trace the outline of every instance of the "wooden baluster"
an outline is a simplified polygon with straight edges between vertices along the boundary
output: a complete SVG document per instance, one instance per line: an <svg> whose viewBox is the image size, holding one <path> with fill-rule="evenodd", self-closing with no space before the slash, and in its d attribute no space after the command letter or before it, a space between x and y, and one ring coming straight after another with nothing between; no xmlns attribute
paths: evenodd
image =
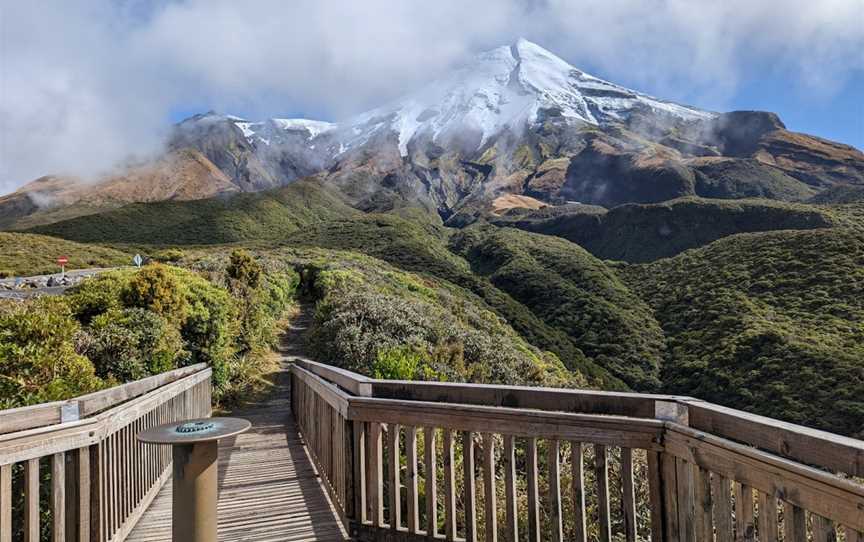
<svg viewBox="0 0 864 542"><path fill-rule="evenodd" d="M813 542L836 542L837 538L836 532L832 521L816 514L812 514L813 520Z"/></svg>
<svg viewBox="0 0 864 542"><path fill-rule="evenodd" d="M594 444L595 458L595 475L597 487L597 492L599 528L599 535L601 542L609 542L611 539L611 519L609 497L608 462L608 457L606 445Z"/></svg>
<svg viewBox="0 0 864 542"><path fill-rule="evenodd" d="M760 542L779 542L777 510L777 501L775 497L763 492L759 492L759 506L758 529L758 535Z"/></svg>
<svg viewBox="0 0 864 542"><path fill-rule="evenodd" d="M39 482L39 458L28 460L24 465L25 470L24 495L24 542L39 542L40 536Z"/></svg>
<svg viewBox="0 0 864 542"><path fill-rule="evenodd" d="M691 464L693 482L694 504L694 524L696 540L711 540L713 537L713 515L710 473L697 465Z"/></svg>
<svg viewBox="0 0 864 542"><path fill-rule="evenodd" d="M465 517L465 538L466 542L476 542L477 538L476 486L475 479L475 460L474 451L473 432L464 430L461 434L462 438L463 452L463 470Z"/></svg>
<svg viewBox="0 0 864 542"><path fill-rule="evenodd" d="M145 419L142 417L137 420L136 426L137 430L135 436L135 441L137 462L136 476L137 484L137 489L136 504L140 504L147 491L145 477L145 462L144 447L143 443L137 440L137 435L144 430Z"/></svg>
<svg viewBox="0 0 864 542"><path fill-rule="evenodd" d="M122 525L132 512L134 480L133 471L134 464L131 457L131 452L133 444L133 433L131 425L127 425L123 430L122 434L123 440L122 444L123 452L121 459L122 465L121 472L123 476L120 481L123 498L123 511L121 523Z"/></svg>
<svg viewBox="0 0 864 542"><path fill-rule="evenodd" d="M693 478L692 465L686 461L680 458L676 460L676 470L677 492L679 519L679 537L682 542L695 542L696 538L695 505L695 500Z"/></svg>
<svg viewBox="0 0 864 542"><path fill-rule="evenodd" d="M661 460L661 453L648 450L646 452L647 458L649 493L649 501L651 525L651 540L656 541L664 540L664 529L663 484ZM585 542L581 540L578 542Z"/></svg>
<svg viewBox="0 0 864 542"><path fill-rule="evenodd" d="M353 449L354 455L353 459L354 503L354 519L362 524L366 523L368 518L367 509L366 449L366 442L365 423L360 421L351 421L353 430ZM299 390L300 386L295 386L294 390Z"/></svg>
<svg viewBox="0 0 864 542"><path fill-rule="evenodd" d="M562 542L564 538L563 535L563 529L561 503L560 478L560 447L558 439L551 439L547 442L548 488L548 499L549 521L551 528L551 533L553 542Z"/></svg>
<svg viewBox="0 0 864 542"><path fill-rule="evenodd" d="M452 541L456 540L457 533L456 522L456 505L455 460L455 445L453 431L444 427L443 432L444 439L443 446L443 457L445 501L445 536L447 541Z"/></svg>
<svg viewBox="0 0 864 542"><path fill-rule="evenodd" d="M528 493L528 542L540 542L541 538L538 486L538 471L537 442L536 438L532 437L527 439L526 448L526 462Z"/></svg>
<svg viewBox="0 0 864 542"><path fill-rule="evenodd" d="M88 448L79 448L76 452L75 456L76 466L75 471L77 478L77 517L70 520L77 521L78 542L90 542L91 534L90 523L91 525L91 512L90 508L92 487L91 484L90 451Z"/></svg>
<svg viewBox="0 0 864 542"><path fill-rule="evenodd" d="M0 465L0 542L11 542L12 538L12 469L13 465L10 464Z"/></svg>
<svg viewBox="0 0 864 542"><path fill-rule="evenodd" d="M101 455L99 460L101 477L100 492L100 499L101 505L99 511L101 540L108 540L110 532L110 513L111 509L110 502L110 465L109 461L110 455L110 436L102 440L98 447Z"/></svg>
<svg viewBox="0 0 864 542"><path fill-rule="evenodd" d="M485 507L484 512L485 541L489 542L497 542L497 518L496 495L495 467L494 444L494 436L490 433L482 433L483 455L483 475Z"/></svg>
<svg viewBox="0 0 864 542"><path fill-rule="evenodd" d="M409 425L405 430L406 440L405 449L406 447L407 477L407 525L409 533L417 533L419 528L418 489L417 442L417 428Z"/></svg>
<svg viewBox="0 0 864 542"><path fill-rule="evenodd" d="M632 449L624 447L621 448L621 476L622 498L625 538L629 542L635 542L637 537L636 512L635 486L633 472L633 466Z"/></svg>
<svg viewBox="0 0 864 542"><path fill-rule="evenodd" d="M788 502L784 502L784 542L807 542L807 524L806 511L803 509Z"/></svg>
<svg viewBox="0 0 864 542"><path fill-rule="evenodd" d="M714 517L716 525L716 534L717 542L732 542L733 538L731 498L731 484L730 480L716 473L712 473L711 486L712 484L712 501L714 505Z"/></svg>
<svg viewBox="0 0 864 542"><path fill-rule="evenodd" d="M755 541L755 532L752 489L750 485L736 483L736 500L735 504L736 518L736 542L751 542Z"/></svg>
<svg viewBox="0 0 864 542"><path fill-rule="evenodd" d="M505 476L506 518L506 527L505 538L506 542L518 542L519 538L518 533L518 518L516 484L517 479L516 474L515 447L514 437L510 435L504 435L504 451L503 456Z"/></svg>
<svg viewBox="0 0 864 542"><path fill-rule="evenodd" d="M388 449L389 461L388 465L389 507L389 514L390 528L395 531L400 527L401 523L400 469L399 441L400 435L400 429L399 425L390 423L388 433Z"/></svg>
<svg viewBox="0 0 864 542"><path fill-rule="evenodd" d="M66 502L65 488L66 490L65 473L65 452L59 452L52 455L51 466L52 470L51 475L52 486L51 495L52 527L52 539L56 542L65 542L66 538L65 523Z"/></svg>
<svg viewBox="0 0 864 542"><path fill-rule="evenodd" d="M426 528L427 538L434 540L437 535L437 484L436 431L434 427L426 427L424 430L424 463L426 511Z"/></svg>
<svg viewBox="0 0 864 542"><path fill-rule="evenodd" d="M104 441L89 447L89 467L91 475L90 522L91 537L94 542L100 542L106 539L105 520L105 505L104 490L105 484L104 461Z"/></svg>
<svg viewBox="0 0 864 542"><path fill-rule="evenodd" d="M587 538L585 497L584 468L584 452L582 442L571 442L571 465L572 473L571 482L572 486L571 489L573 505L573 530L572 539L576 542L586 542Z"/></svg>
<svg viewBox="0 0 864 542"><path fill-rule="evenodd" d="M383 455L382 430L380 423L370 422L367 429L367 459L368 463L367 468L369 488L368 487L370 508L369 514L374 527L384 527L383 498Z"/></svg>
<svg viewBox="0 0 864 542"><path fill-rule="evenodd" d="M112 452L110 465L111 483L111 525L108 537L113 538L120 524L119 487L119 482L118 477L120 460L119 457L120 453L119 446L119 434L115 431L110 438ZM166 445L161 448L168 448Z"/></svg>
<svg viewBox="0 0 864 542"><path fill-rule="evenodd" d="M664 505L664 537L660 540L667 540L670 542L680 542L680 532L678 502L677 479L677 461L675 457L667 453L659 453L662 482L662 501Z"/></svg>

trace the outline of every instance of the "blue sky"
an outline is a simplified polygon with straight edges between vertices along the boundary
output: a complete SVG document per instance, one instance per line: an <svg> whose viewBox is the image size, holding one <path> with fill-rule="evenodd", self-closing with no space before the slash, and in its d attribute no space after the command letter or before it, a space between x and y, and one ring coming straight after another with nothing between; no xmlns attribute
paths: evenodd
<svg viewBox="0 0 864 542"><path fill-rule="evenodd" d="M0 195L45 174L101 175L127 160L161 152L171 122L211 109L254 118L301 116L331 121L377 106L422 85L473 54L526 37L591 74L658 97L713 110L756 109L777 112L789 128L864 148L864 0L471 0L352 0L100 0L19 2L0 1Z"/></svg>

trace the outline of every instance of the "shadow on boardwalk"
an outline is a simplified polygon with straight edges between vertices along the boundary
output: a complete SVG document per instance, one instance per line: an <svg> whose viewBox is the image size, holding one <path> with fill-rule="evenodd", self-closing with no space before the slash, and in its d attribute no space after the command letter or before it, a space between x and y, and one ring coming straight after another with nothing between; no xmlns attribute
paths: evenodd
<svg viewBox="0 0 864 542"><path fill-rule="evenodd" d="M219 541L341 541L347 539L302 444L297 428L290 414L288 359L292 357L304 357L303 335L312 318L305 307L285 335L282 348L283 366L268 397L260 402L247 405L231 415L249 419L253 428L246 433L220 443L219 460ZM127 540L131 542L171 541L171 489L170 481L160 493Z"/></svg>

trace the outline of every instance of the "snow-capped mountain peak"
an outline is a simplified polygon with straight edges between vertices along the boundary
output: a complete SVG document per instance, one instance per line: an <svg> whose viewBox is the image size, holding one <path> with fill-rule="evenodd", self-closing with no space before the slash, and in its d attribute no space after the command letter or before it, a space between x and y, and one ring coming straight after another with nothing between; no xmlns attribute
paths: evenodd
<svg viewBox="0 0 864 542"><path fill-rule="evenodd" d="M576 127L580 124L603 126L612 123L627 123L636 112L666 126L679 122L713 118L715 114L657 99L603 80L583 72L541 46L524 39L483 52L418 90L388 104L337 123L305 119L275 118L257 122L234 116L209 113L193 117L180 125L185 128L223 123L235 126L235 135L244 137L254 152L273 156L274 152L292 155L291 163L311 162L319 168L338 161L346 154L375 142L395 141L402 157L408 157L413 142L419 150L429 143L438 147L469 154L479 151L506 132L520 137L524 131L553 118Z"/></svg>
<svg viewBox="0 0 864 542"><path fill-rule="evenodd" d="M712 113L660 100L602 80L581 71L539 45L524 39L520 39L511 45L503 46L479 54L471 61L425 87L389 105L360 115L349 121L357 140L369 139L367 132L371 119L392 118L387 128L397 132L401 155L406 155L409 142L416 136L423 134L430 136L437 143L440 138L459 134L462 140L467 132L477 134L476 143L478 148L506 128L517 130L537 122L541 111L549 111L567 119L597 125L615 121L626 121L635 109L649 110L674 119L685 120L712 118ZM345 143L350 148L354 141Z"/></svg>

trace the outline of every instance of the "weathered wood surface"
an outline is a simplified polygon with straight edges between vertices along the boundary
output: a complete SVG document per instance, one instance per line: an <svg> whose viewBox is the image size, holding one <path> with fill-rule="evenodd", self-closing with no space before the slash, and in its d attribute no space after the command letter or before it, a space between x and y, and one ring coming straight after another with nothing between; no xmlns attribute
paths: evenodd
<svg viewBox="0 0 864 542"><path fill-rule="evenodd" d="M648 536L636 522L650 512L650 531L655 540L740 540L805 539L809 516L814 540L831 540L838 530L857 542L864 527L864 486L845 475L862 474L863 442L728 409L684 397L449 383L384 382L303 359L282 374L272 399L235 414L251 419L253 430L220 445L220 540L345 540L351 528L360 540L516 540L586 540L588 531L601 540L638 540ZM161 449L153 462L133 437L141 429L193 413L191 405L210 401L201 388L207 377L191 375L150 388L151 383L74 403L81 412L91 412L116 399L126 403L90 418L43 426L55 404L31 410L38 426L0 437L0 542L9 516L9 466L13 462L28 466L32 481L40 457L54 470L51 498L53 534L90 531L98 540L123 539L143 512L128 540L170 540L170 488L157 494L170 460L167 448ZM586 487L583 450L593 453L593 487ZM31 540L38 527L32 487L28 504ZM647 459L647 480L639 479L645 466L635 467L636 454ZM590 513L586 506L585 492L594 494ZM430 475L441 469L441 485ZM21 411L6 419L21 420Z"/></svg>
<svg viewBox="0 0 864 542"><path fill-rule="evenodd" d="M206 369L206 364L202 363L182 368L96 392L66 401L59 401L0 411L0 434L15 433L26 430L75 421L119 404Z"/></svg>
<svg viewBox="0 0 864 542"><path fill-rule="evenodd" d="M219 443L219 479L218 528L220 541L332 541L347 540L347 535L306 450L290 411L288 372L278 380L272 399L231 414L251 420L251 431ZM169 481L126 540L130 542L167 542L171 540L171 486Z"/></svg>

